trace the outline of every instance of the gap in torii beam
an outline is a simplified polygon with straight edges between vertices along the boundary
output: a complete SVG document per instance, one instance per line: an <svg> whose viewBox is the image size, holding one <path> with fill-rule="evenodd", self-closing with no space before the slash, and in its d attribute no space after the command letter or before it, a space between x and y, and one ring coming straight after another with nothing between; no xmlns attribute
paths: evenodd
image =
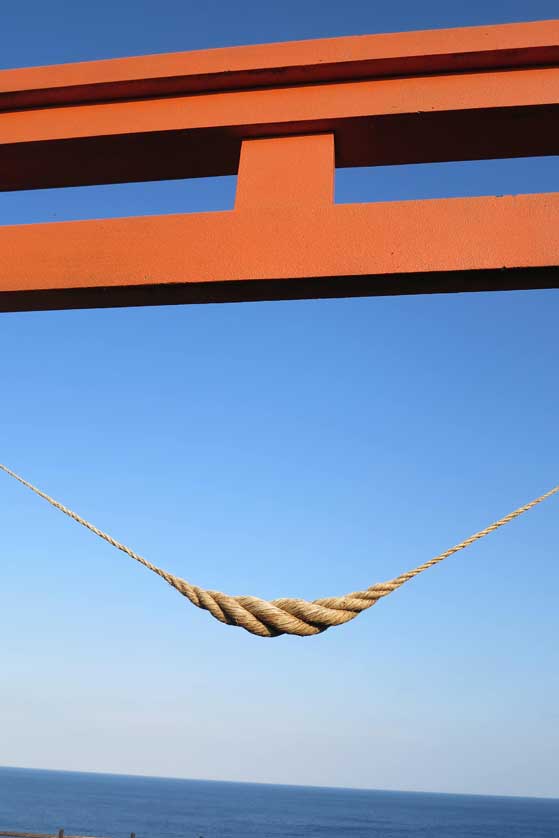
<svg viewBox="0 0 559 838"><path fill-rule="evenodd" d="M559 20L534 23L299 42L0 72L0 189L13 190L239 173L236 200L233 211L0 227L0 311L19 310L511 289L559 287L559 194L549 194L336 205L333 197L334 167L559 154Z"/></svg>

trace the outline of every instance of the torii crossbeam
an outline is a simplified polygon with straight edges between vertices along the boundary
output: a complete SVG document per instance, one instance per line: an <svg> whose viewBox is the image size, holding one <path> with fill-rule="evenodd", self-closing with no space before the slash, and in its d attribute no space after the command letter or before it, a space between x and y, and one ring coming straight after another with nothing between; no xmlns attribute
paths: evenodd
<svg viewBox="0 0 559 838"><path fill-rule="evenodd" d="M344 38L152 56L0 72L0 189L11 190L238 174L236 205L233 211L0 227L0 311L20 310L507 289L559 287L559 193L547 194L341 205L333 203L334 166L344 167L559 154L559 20L499 26Z"/></svg>

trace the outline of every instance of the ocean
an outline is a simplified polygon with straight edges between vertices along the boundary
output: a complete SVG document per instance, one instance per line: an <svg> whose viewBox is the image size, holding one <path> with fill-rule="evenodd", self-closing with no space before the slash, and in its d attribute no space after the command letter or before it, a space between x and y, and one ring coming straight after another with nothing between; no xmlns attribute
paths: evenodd
<svg viewBox="0 0 559 838"><path fill-rule="evenodd" d="M517 838L559 838L559 799L544 799L338 789L173 779L115 775L0 768L0 831L56 832L63 827L68 834L129 838L131 831L139 838L325 838L345 836L352 838Z"/></svg>

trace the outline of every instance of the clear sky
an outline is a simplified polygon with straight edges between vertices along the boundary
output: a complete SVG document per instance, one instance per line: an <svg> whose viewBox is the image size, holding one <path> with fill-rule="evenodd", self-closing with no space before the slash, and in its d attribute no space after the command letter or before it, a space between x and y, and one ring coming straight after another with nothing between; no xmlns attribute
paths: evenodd
<svg viewBox="0 0 559 838"><path fill-rule="evenodd" d="M0 315L1 460L160 565L196 583L234 593L315 597L355 590L414 566L559 482L557 435L559 291L532 292ZM352 623L314 638L262 640L215 622L153 576L0 474L1 572L0 764L225 779L426 790L559 796L558 503L555 499L415 581ZM359 0L207 1L199 5L172 0L81 3L21 1L3 12L1 64L10 67L279 40L552 18L558 13L553 0L457 3L403 0L380 4ZM343 171L337 178L336 200L348 201L559 190L557 158ZM0 223L230 208L236 186L233 178L191 183L150 184L0 195Z"/></svg>

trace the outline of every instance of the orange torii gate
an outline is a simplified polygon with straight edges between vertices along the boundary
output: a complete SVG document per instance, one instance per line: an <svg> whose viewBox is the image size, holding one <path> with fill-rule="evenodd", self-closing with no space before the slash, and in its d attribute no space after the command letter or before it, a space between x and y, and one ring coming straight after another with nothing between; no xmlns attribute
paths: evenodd
<svg viewBox="0 0 559 838"><path fill-rule="evenodd" d="M232 174L239 172L234 211L0 227L0 311L368 295L559 287L559 194L549 194L339 205L333 203L334 167L340 167L557 154L559 150L559 20L468 29L383 35L205 51L0 72L0 189L13 190ZM269 602L253 596L233 596L199 587L153 564L0 464L0 468L39 496L165 580L193 604L220 620L266 638L282 634L313 635L351 620L419 574L559 493L559 485L436 557L394 578L345 595L314 600L283 598Z"/></svg>
<svg viewBox="0 0 559 838"><path fill-rule="evenodd" d="M504 289L559 287L559 194L547 194L344 205L333 204L333 167L342 167L558 154L559 150L559 20L509 25L344 38L141 57L0 72L0 190L11 190L238 174L237 202L233 211L11 226L0 227L0 310L18 310Z"/></svg>

